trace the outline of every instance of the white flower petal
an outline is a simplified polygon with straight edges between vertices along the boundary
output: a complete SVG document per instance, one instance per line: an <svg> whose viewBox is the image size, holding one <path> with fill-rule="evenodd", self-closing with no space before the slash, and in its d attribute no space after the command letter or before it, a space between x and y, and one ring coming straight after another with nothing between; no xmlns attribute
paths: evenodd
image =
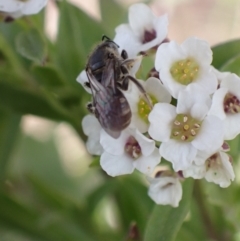
<svg viewBox="0 0 240 241"><path fill-rule="evenodd" d="M129 9L129 14L128 16L129 20L129 24L133 31L135 35L141 42L141 39L146 29L153 29L153 25L152 21L154 18L155 17L150 8L146 5L142 3L136 3L138 4L133 4Z"/></svg>
<svg viewBox="0 0 240 241"><path fill-rule="evenodd" d="M116 176L120 175L129 174L133 172L134 168L132 159L126 155L115 155L105 152L102 153L100 160L100 164L104 171L106 171L108 175L113 176L113 177Z"/></svg>
<svg viewBox="0 0 240 241"><path fill-rule="evenodd" d="M29 0L25 2L23 3L25 3L22 9L22 13L25 15L35 14L41 11L46 5L48 1L49 0Z"/></svg>
<svg viewBox="0 0 240 241"><path fill-rule="evenodd" d="M212 61L212 51L208 42L205 41L197 38L196 37L192 37L187 39L181 44L181 46L186 55L195 59L199 62L203 62L208 65L210 65Z"/></svg>
<svg viewBox="0 0 240 241"><path fill-rule="evenodd" d="M163 43L158 47L156 55L155 64L155 69L161 73L162 69L167 69L169 73L169 71L173 63L173 59L174 61L174 62L185 58L187 57L181 47L174 41L171 41L167 43ZM163 82L162 78L161 79Z"/></svg>
<svg viewBox="0 0 240 241"><path fill-rule="evenodd" d="M200 109L196 112L201 113L196 116L204 116L206 115L209 108L210 108L211 102L210 96L208 95L202 87L197 84L189 84L184 90L180 91L178 96L177 113L189 113L193 111L194 114L195 110L194 112L192 109L194 105L198 105L196 109ZM193 117L197 118L198 117L192 116Z"/></svg>
<svg viewBox="0 0 240 241"><path fill-rule="evenodd" d="M88 139L86 143L86 147L88 152L92 155L101 155L103 152L103 148L100 143L100 132L96 133L91 133L88 137Z"/></svg>
<svg viewBox="0 0 240 241"><path fill-rule="evenodd" d="M158 102L162 102L169 103L171 102L171 96L167 89L165 87L161 82L160 80L154 77L149 77L151 78L148 78L145 85L145 89L147 93L154 96L158 101Z"/></svg>
<svg viewBox="0 0 240 241"><path fill-rule="evenodd" d="M224 132L225 130L224 139L227 140L231 140L235 138L240 132L240 113L236 114L230 115L227 115L227 117L224 121Z"/></svg>
<svg viewBox="0 0 240 241"><path fill-rule="evenodd" d="M115 139L113 138L109 135L102 129L100 135L100 143L105 151L111 154L116 155L123 155L126 142L130 135L128 130L127 129L121 132L121 134L119 138Z"/></svg>
<svg viewBox="0 0 240 241"><path fill-rule="evenodd" d="M154 105L153 109L148 116L150 124L149 131L150 136L154 139L158 141L168 141L170 137L171 132L172 124L173 121L176 116L176 107L166 103L158 103Z"/></svg>
<svg viewBox="0 0 240 241"><path fill-rule="evenodd" d="M92 94L91 88L87 87L85 83L89 83L89 81L85 70L83 70L78 76L76 80L77 80L77 82L81 84L88 93Z"/></svg>
<svg viewBox="0 0 240 241"><path fill-rule="evenodd" d="M100 124L99 123L97 119L94 115L88 114L90 115L86 115L83 119L82 122L82 126L84 134L88 136L92 133L98 132L102 129Z"/></svg>
<svg viewBox="0 0 240 241"><path fill-rule="evenodd" d="M202 65L203 64L199 63L201 67L200 68L199 74L195 81L193 82L197 83L203 87L206 92L206 93L210 94L214 93L217 89L218 83L217 78L211 70L211 66L206 66L206 64Z"/></svg>
<svg viewBox="0 0 240 241"><path fill-rule="evenodd" d="M1 11L5 12L10 13L20 10L21 8L24 4L25 3L21 1L11 0L0 0L0 11Z"/></svg>
<svg viewBox="0 0 240 241"><path fill-rule="evenodd" d="M220 157L221 161L221 164L217 164L212 167L210 167L206 173L205 178L208 182L213 182L220 185L220 187L224 188L229 186L234 179L235 177L233 170L233 168L230 162L229 157L226 153L222 152L219 152Z"/></svg>
<svg viewBox="0 0 240 241"><path fill-rule="evenodd" d="M222 81L220 87L227 88L231 94L232 94L238 97L239 100L240 98L240 92L239 94L240 88L240 78L235 74L230 74L226 76Z"/></svg>
<svg viewBox="0 0 240 241"><path fill-rule="evenodd" d="M160 147L160 153L162 157L169 161L173 164L173 168L176 172L182 170L184 170L190 167L197 153L197 149L190 144L192 143L181 142L174 140L170 140L167 142L163 142Z"/></svg>
<svg viewBox="0 0 240 241"><path fill-rule="evenodd" d="M212 100L212 104L208 114L210 115L214 115L218 117L222 120L224 120L226 117L226 115L224 111L223 104L224 99L228 91L227 88L219 88L213 95Z"/></svg>
<svg viewBox="0 0 240 241"><path fill-rule="evenodd" d="M205 176L206 172L206 169L205 164L201 165L197 165L194 163L192 163L192 165L186 169L184 170L183 171L183 176L186 178L191 177L195 179L201 179Z"/></svg>
<svg viewBox="0 0 240 241"><path fill-rule="evenodd" d="M134 136L141 148L141 153L142 151L143 156L148 156L154 151L155 147L155 141L152 140L148 138L142 134L137 130L135 130L135 132L133 136Z"/></svg>
<svg viewBox="0 0 240 241"><path fill-rule="evenodd" d="M157 46L162 43L165 38L167 37L168 25L168 17L166 14L160 17L154 18L152 24L153 22L153 28L156 32L156 38L153 39L153 40L143 44L142 45L140 49L142 51L146 51L156 46ZM149 30L151 30L150 28Z"/></svg>
<svg viewBox="0 0 240 241"><path fill-rule="evenodd" d="M150 185L149 189L148 194L157 204L166 205L170 205L177 208L182 197L182 187L178 179L179 178L169 177L158 177L160 178L155 178Z"/></svg>
<svg viewBox="0 0 240 241"><path fill-rule="evenodd" d="M141 133L146 133L148 131L149 125L149 124L145 122L142 118L139 117L138 113L132 113L132 117L130 126L137 128Z"/></svg>
<svg viewBox="0 0 240 241"><path fill-rule="evenodd" d="M192 141L192 145L199 150L210 152L219 148L220 148L223 143L223 139L224 131L223 123L218 117L212 116L207 116L204 120L200 128L201 128L199 132L196 136L194 140Z"/></svg>
<svg viewBox="0 0 240 241"><path fill-rule="evenodd" d="M140 51L140 44L137 40L129 25L127 24L120 24L115 30L116 34L113 40L115 42L119 45L120 49L119 47L120 54L123 49L127 52L128 56L128 58L133 58L137 56L137 55Z"/></svg>
<svg viewBox="0 0 240 241"><path fill-rule="evenodd" d="M133 161L133 164L136 169L145 174L151 175L149 174L153 173L154 169L160 162L161 157L157 148L154 148L154 150L150 155L146 156L142 156L137 159L138 160Z"/></svg>

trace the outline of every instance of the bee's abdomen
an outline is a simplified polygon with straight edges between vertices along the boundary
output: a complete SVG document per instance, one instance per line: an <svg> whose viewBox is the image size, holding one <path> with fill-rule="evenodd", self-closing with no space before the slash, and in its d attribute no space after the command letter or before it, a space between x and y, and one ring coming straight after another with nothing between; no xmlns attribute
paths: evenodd
<svg viewBox="0 0 240 241"><path fill-rule="evenodd" d="M96 108L98 113L98 117L99 121L104 129L108 129L112 131L120 131L124 129L130 124L132 115L129 104L127 100L120 91L115 95L110 95L108 99L107 96L103 96L105 97L100 99L103 101L98 100L96 104Z"/></svg>

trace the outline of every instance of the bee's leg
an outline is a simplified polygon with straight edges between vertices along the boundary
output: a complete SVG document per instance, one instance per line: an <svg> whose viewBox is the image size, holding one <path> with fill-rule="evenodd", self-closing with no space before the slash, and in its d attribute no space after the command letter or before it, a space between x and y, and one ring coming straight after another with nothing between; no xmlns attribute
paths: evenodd
<svg viewBox="0 0 240 241"><path fill-rule="evenodd" d="M151 99L150 99L145 90L141 84L137 79L130 75L127 75L123 81L122 84L122 86L127 85L129 84L129 80L130 80L136 85L139 90L144 96L146 100L148 103L148 104L151 108L153 107Z"/></svg>
<svg viewBox="0 0 240 241"><path fill-rule="evenodd" d="M92 102L88 102L90 103L87 103L86 108L87 106L88 111L93 114L95 114L95 108Z"/></svg>
<svg viewBox="0 0 240 241"><path fill-rule="evenodd" d="M90 90L91 87L89 82L84 82L84 86L88 87Z"/></svg>

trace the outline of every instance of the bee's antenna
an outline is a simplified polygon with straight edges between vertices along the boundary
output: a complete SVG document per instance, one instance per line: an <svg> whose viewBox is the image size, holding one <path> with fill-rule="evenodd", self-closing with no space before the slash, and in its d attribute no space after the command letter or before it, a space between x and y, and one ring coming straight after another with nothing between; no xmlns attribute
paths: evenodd
<svg viewBox="0 0 240 241"><path fill-rule="evenodd" d="M106 38L107 41L115 43L119 49L119 45L118 45L111 39L107 36L105 35L102 36L102 40L103 42Z"/></svg>
<svg viewBox="0 0 240 241"><path fill-rule="evenodd" d="M104 41L106 39L110 41L112 41L110 38L105 35L102 36L102 41Z"/></svg>

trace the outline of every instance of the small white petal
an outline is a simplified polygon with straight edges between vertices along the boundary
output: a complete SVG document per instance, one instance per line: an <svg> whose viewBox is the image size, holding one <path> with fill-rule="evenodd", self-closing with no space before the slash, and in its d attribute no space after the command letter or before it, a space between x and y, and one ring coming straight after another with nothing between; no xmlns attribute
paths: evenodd
<svg viewBox="0 0 240 241"><path fill-rule="evenodd" d="M157 204L166 205L170 205L177 208L182 197L182 188L181 184L178 179L179 178L169 177L160 177L158 178L154 178L152 182L150 182L150 186L149 189L148 194ZM149 181L151 180L150 178Z"/></svg>
<svg viewBox="0 0 240 241"><path fill-rule="evenodd" d="M233 170L233 168L229 160L229 156L225 153L223 152L219 152L221 163L210 167L206 173L205 178L208 182L213 182L220 185L220 187L224 188L229 186L234 179L235 177Z"/></svg>
<svg viewBox="0 0 240 241"><path fill-rule="evenodd" d="M155 97L158 101L158 102L162 102L169 103L171 102L171 96L167 89L165 87L161 82L160 80L154 77L149 77L151 78L148 78L145 85L145 89L147 93Z"/></svg>
<svg viewBox="0 0 240 241"><path fill-rule="evenodd" d="M170 137L172 125L173 121L176 116L176 107L171 105L167 103L158 103L154 105L153 109L150 113L148 117L150 122L149 133L152 138L158 141L168 141Z"/></svg>
<svg viewBox="0 0 240 241"><path fill-rule="evenodd" d="M197 38L196 37L192 37L187 39L181 44L181 46L186 55L195 59L199 62L203 62L208 65L210 65L212 61L212 51L208 42L205 41Z"/></svg>
<svg viewBox="0 0 240 241"><path fill-rule="evenodd" d="M134 136L141 148L141 151L144 156L148 156L154 151L155 147L155 141L148 138L142 134L137 130L135 130L135 132L133 136Z"/></svg>
<svg viewBox="0 0 240 241"><path fill-rule="evenodd" d="M143 156L143 155L133 162L134 167L141 172L149 175L153 173L155 167L160 163L161 157L157 148L155 148L153 152L151 154L147 156Z"/></svg>
<svg viewBox="0 0 240 241"><path fill-rule="evenodd" d="M192 165L183 171L183 176L186 178L191 177L195 179L201 179L205 176L206 172L206 169L205 164L201 165L197 165L194 163L192 163Z"/></svg>
<svg viewBox="0 0 240 241"><path fill-rule="evenodd" d="M91 88L87 87L85 83L89 83L89 81L85 70L83 70L78 76L76 80L77 80L77 82L81 84L88 93L92 94Z"/></svg>
<svg viewBox="0 0 240 241"><path fill-rule="evenodd" d="M210 97L205 91L202 87L197 84L194 83L187 86L184 90L180 91L178 96L177 113L189 113L193 111L193 113L197 112L199 114L196 116L191 116L198 119L197 116L205 116L210 107L211 103L211 101ZM194 105L198 105L196 106L198 107L193 109L200 109L198 111L194 111L192 110Z"/></svg>
<svg viewBox="0 0 240 241"><path fill-rule="evenodd" d="M157 50L155 62L155 69L161 73L162 68L163 69L167 69L168 71L168 73L170 68L173 63L173 59L175 63L175 61L178 61L187 57L182 49L175 41L172 41L168 43L164 43L159 46ZM161 80L163 81L162 77Z"/></svg>
<svg viewBox="0 0 240 241"><path fill-rule="evenodd" d="M122 131L120 137L116 139L113 138L109 135L102 129L100 135L100 143L105 151L111 154L116 155L123 155L126 142L130 135L128 130L126 130Z"/></svg>
<svg viewBox="0 0 240 241"><path fill-rule="evenodd" d="M155 38L152 40L143 44L142 45L140 49L142 50L140 51L146 51L156 46L157 46L162 43L165 38L167 37L168 25L168 17L165 13L165 15L156 18L156 17L152 20L153 26L153 28L156 32L156 38ZM151 27L149 30L151 31Z"/></svg>
<svg viewBox="0 0 240 241"><path fill-rule="evenodd" d="M28 15L35 14L41 11L46 5L48 1L49 0L29 0L27 1L26 1L22 9L22 13L25 15Z"/></svg>
<svg viewBox="0 0 240 241"><path fill-rule="evenodd" d="M82 121L82 126L84 134L88 136L92 133L96 132L100 132L101 128L102 129L100 124L99 123L97 119L94 115L90 115L90 114L86 116L85 116Z"/></svg>
<svg viewBox="0 0 240 241"><path fill-rule="evenodd" d="M128 58L133 58L137 56L137 55L140 51L140 44L137 40L129 25L127 24L120 24L115 30L116 34L113 40L115 42L119 45L120 49L119 47L120 54L122 50L125 50L127 53L128 54Z"/></svg>
<svg viewBox="0 0 240 241"><path fill-rule="evenodd" d="M129 9L129 17L128 15L129 21L130 27L131 27L135 35L140 41L144 33L145 29L153 29L153 25L152 21L154 18L155 17L152 12L150 8L146 5L142 3L136 3L138 4L133 4Z"/></svg>
<svg viewBox="0 0 240 241"><path fill-rule="evenodd" d="M219 88L213 95L212 100L212 104L208 114L210 115L214 115L218 117L222 120L224 120L226 117L226 115L224 111L223 104L224 98L226 95L228 91L226 88Z"/></svg>
<svg viewBox="0 0 240 241"><path fill-rule="evenodd" d="M103 152L103 148L100 143L100 132L96 133L91 133L88 137L88 139L86 143L86 147L88 152L92 155L101 155Z"/></svg>
<svg viewBox="0 0 240 241"><path fill-rule="evenodd" d="M24 2L13 0L0 0L0 11L1 11L5 12L10 13L20 10L21 8L24 4Z"/></svg>
<svg viewBox="0 0 240 241"><path fill-rule="evenodd" d="M100 164L104 171L106 171L108 175L113 176L113 177L116 176L120 175L129 174L133 172L134 170L133 162L132 158L131 158L126 155L115 155L105 152L102 153L100 160Z"/></svg>
<svg viewBox="0 0 240 241"><path fill-rule="evenodd" d="M225 131L224 138L226 140L231 140L235 138L240 132L240 113L236 114L230 115L227 115L227 117L224 121L224 133Z"/></svg>
<svg viewBox="0 0 240 241"><path fill-rule="evenodd" d="M218 117L212 116L207 116L204 120L201 125L201 128L199 132L196 136L194 140L192 141L192 145L199 150L210 152L217 149L218 148L222 145L223 141L224 130L223 123Z"/></svg>
<svg viewBox="0 0 240 241"><path fill-rule="evenodd" d="M191 143L182 142L174 140L170 140L167 142L163 142L160 147L160 153L162 157L169 161L173 164L173 168L176 172L182 170L184 170L190 167L197 153L197 149L191 145Z"/></svg>

